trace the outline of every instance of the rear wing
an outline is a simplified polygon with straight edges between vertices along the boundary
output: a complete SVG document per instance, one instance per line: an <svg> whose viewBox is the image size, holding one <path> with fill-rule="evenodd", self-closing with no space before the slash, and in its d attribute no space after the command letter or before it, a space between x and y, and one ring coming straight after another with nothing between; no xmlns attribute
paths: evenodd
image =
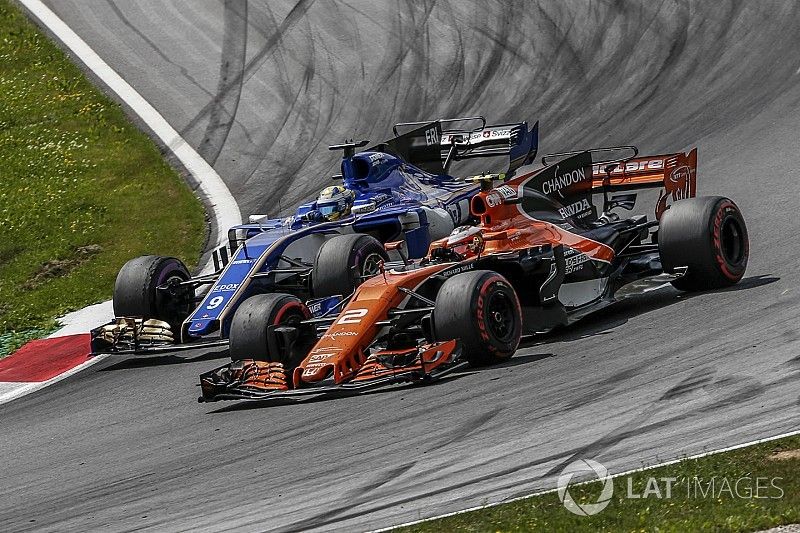
<svg viewBox="0 0 800 533"><path fill-rule="evenodd" d="M677 153L634 158L610 164L600 163L593 166L593 189L600 190L604 193L621 190L634 190L644 188L662 188L655 209L656 218L660 220L661 216L668 206L667 201L675 201L696 196L697 149L693 148L688 154Z"/></svg>
<svg viewBox="0 0 800 533"><path fill-rule="evenodd" d="M620 146L575 152L566 152L542 156L542 163L549 168L555 166L558 175L558 165L562 165L561 174L567 169L586 167L585 174L591 169L591 185L582 179L583 186L571 185L558 192L559 200L568 199L578 205L578 199L585 208L587 220L594 217L589 212L590 199L586 194L603 192L604 198L604 212L609 205L608 192L627 191L645 188L661 188L655 211L658 220L668 206L668 199L673 201L694 197L696 193L697 148L691 150L688 154L678 153L639 157L637 148L633 146ZM549 182L542 182L544 194L552 195L548 188ZM564 181L560 176L556 176L554 189ZM634 201L623 196L618 197L620 201Z"/></svg>
<svg viewBox="0 0 800 533"><path fill-rule="evenodd" d="M538 121L529 131L527 122L486 126L485 117L466 117L425 122L397 123L393 129L396 137L372 149L392 152L412 164L434 174L447 174L453 162L467 159L508 155L509 161L507 173L511 174L519 167L534 162L538 148ZM400 135L398 129L414 128ZM463 127L469 125L475 127Z"/></svg>
<svg viewBox="0 0 800 533"><path fill-rule="evenodd" d="M632 190L640 188L663 187L669 192L677 191L678 199L693 197L696 191L697 148L687 154L677 153L633 158L611 163L600 162L593 165L593 188L598 189L605 188L610 191L621 190Z"/></svg>

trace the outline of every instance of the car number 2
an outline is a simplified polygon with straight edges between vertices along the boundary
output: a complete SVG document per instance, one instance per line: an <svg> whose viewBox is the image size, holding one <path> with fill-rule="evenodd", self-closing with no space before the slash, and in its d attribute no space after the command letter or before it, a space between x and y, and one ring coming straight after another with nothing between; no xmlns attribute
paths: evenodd
<svg viewBox="0 0 800 533"><path fill-rule="evenodd" d="M337 324L355 324L360 323L362 318L368 313L368 310L363 308L359 309L353 309L345 311L336 323Z"/></svg>

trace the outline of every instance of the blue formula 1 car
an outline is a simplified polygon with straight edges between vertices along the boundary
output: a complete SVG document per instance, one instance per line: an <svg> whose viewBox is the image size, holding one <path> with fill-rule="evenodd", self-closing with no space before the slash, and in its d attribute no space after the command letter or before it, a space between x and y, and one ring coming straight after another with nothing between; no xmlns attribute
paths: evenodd
<svg viewBox="0 0 800 533"><path fill-rule="evenodd" d="M333 177L342 183L324 189L316 200L300 206L292 217L273 219L258 215L251 216L249 222L229 229L229 245L214 251L215 273L194 278L176 257L144 256L127 261L117 276L113 298L115 320L92 331L94 352L133 353L176 349L176 345L225 344L233 315L240 304L253 295L275 292L303 297L312 313L324 314L355 290L361 281L375 274L388 256L383 243L400 242L391 253L407 258L424 257L431 242L449 235L453 228L470 222L469 201L479 191L479 185L454 178L449 173L452 163L478 157L508 156L508 175L520 167L533 162L538 148L538 122L530 130L526 122L488 126L483 116L425 122L396 124L393 139L355 153L369 141L351 142L329 147L333 150L342 150L341 175ZM324 253L344 246L350 253Z"/></svg>

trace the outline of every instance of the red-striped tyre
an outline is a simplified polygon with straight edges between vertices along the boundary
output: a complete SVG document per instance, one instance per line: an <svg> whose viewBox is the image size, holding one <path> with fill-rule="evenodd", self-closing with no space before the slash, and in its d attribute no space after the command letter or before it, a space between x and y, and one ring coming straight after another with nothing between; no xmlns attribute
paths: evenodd
<svg viewBox="0 0 800 533"><path fill-rule="evenodd" d="M479 270L471 272L458 274L445 281L437 295L433 315L434 332L436 339L441 341L459 339L461 344L462 354L472 365L479 366L497 363L509 359L517 349L521 337L522 321L521 307L514 288L504 277L494 271Z"/></svg>
<svg viewBox="0 0 800 533"><path fill-rule="evenodd" d="M273 362L289 363L288 359L292 354L269 353L268 326L279 325L295 326L303 320L312 317L306 305L298 298L287 294L273 293L250 296L236 310L231 322L229 337L230 354L232 361L236 361L248 359Z"/></svg>
<svg viewBox="0 0 800 533"><path fill-rule="evenodd" d="M732 200L722 197L699 197L677 201L663 215L660 222L658 234L659 251L664 272L673 273L678 267L687 267L684 275L671 282L676 288L686 291L699 291L726 287L738 283L745 273L749 255L749 243L746 225L740 210Z"/></svg>

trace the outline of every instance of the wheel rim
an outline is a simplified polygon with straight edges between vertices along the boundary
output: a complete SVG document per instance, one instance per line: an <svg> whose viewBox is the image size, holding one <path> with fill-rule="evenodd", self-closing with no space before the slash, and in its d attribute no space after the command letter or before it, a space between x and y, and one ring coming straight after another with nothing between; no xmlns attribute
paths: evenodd
<svg viewBox="0 0 800 533"><path fill-rule="evenodd" d="M488 300L485 319L489 330L493 337L502 343L506 343L512 340L515 333L515 321L514 305L508 295L503 292L498 291L492 293Z"/></svg>
<svg viewBox="0 0 800 533"><path fill-rule="evenodd" d="M159 307L168 313L176 315L176 318L182 319L191 314L193 302L190 301L181 303L179 296L173 296L167 297L163 295L159 299ZM169 284L176 280L179 282L187 281L184 275L173 273L164 280L159 282L159 285Z"/></svg>
<svg viewBox="0 0 800 533"><path fill-rule="evenodd" d="M744 256L744 235L741 227L738 221L734 217L729 217L722 223L721 234L721 248L722 254L728 264L735 266L740 265Z"/></svg>
<svg viewBox="0 0 800 533"><path fill-rule="evenodd" d="M284 326L290 326L295 327L299 325L301 321L305 319L301 311L291 310L286 312L277 325Z"/></svg>
<svg viewBox="0 0 800 533"><path fill-rule="evenodd" d="M365 258L362 265L361 274L361 280L366 279L374 276L378 274L380 270L380 265L383 259L380 255L376 253L372 253Z"/></svg>

